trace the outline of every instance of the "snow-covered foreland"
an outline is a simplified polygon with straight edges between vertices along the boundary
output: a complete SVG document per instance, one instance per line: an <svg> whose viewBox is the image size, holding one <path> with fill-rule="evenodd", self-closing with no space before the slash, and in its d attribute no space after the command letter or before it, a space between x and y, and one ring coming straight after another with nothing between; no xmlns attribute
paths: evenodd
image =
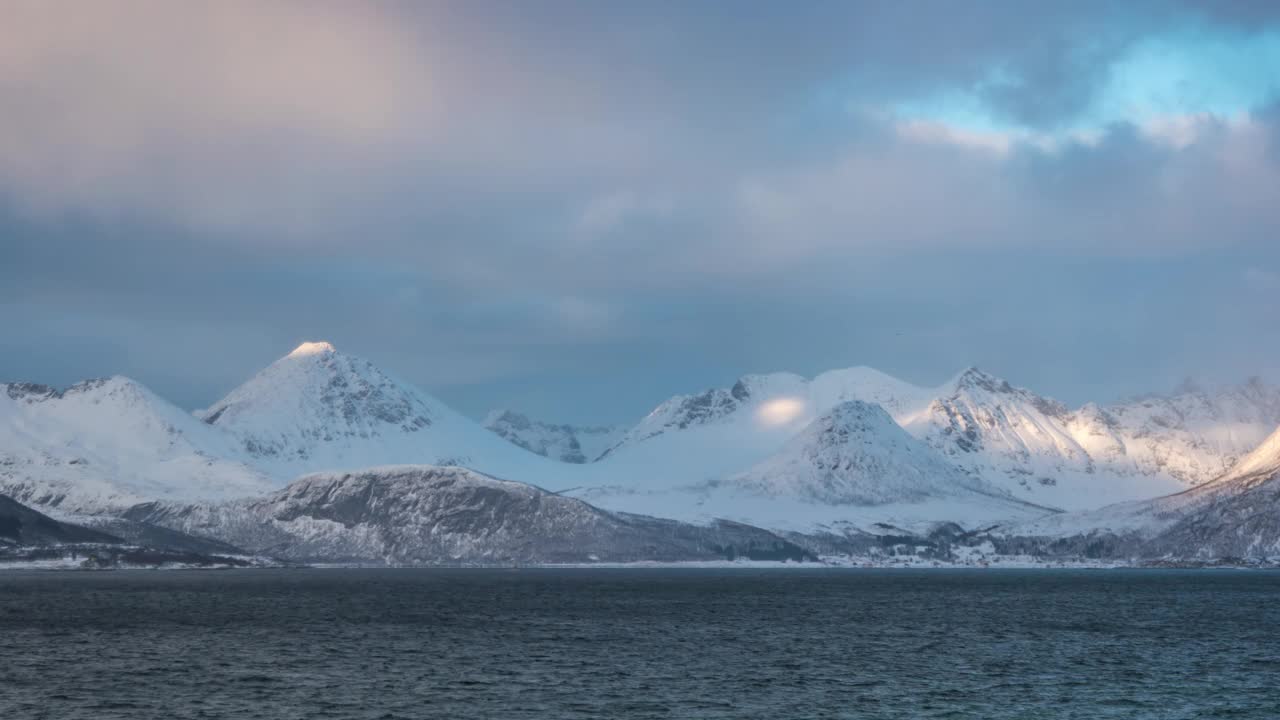
<svg viewBox="0 0 1280 720"><path fill-rule="evenodd" d="M119 518L144 506L150 515L189 529L189 514L271 506L273 511L244 516L277 529L281 488L310 473L330 473L329 477L374 477L359 502L392 502L393 497L374 490L395 482L366 468L394 465L466 468L489 480L537 490L540 505L572 500L612 518L636 514L707 528L722 520L799 536L843 538L845 555L855 554L847 540L879 524L923 537L941 522L972 531L1011 527L1041 529L1104 515L1055 515L1056 509L1125 514L1124 502L1143 501L1205 484L1225 474L1280 424L1280 391L1259 381L1212 392L1189 386L1170 396L1143 398L1111 406L1088 405L1075 410L972 368L936 388L920 388L866 367L834 371L809 379L785 373L745 376L728 388L671 398L625 432L548 425L509 412L492 415L486 426L464 417L428 393L326 343L304 343L202 412L189 415L126 377L86 382L61 391L29 384L0 385L0 492L59 517ZM406 518L390 513L366 530L388 543ZM288 535L300 548L322 536L318 520L308 532ZM346 526L336 544L356 542Z"/></svg>

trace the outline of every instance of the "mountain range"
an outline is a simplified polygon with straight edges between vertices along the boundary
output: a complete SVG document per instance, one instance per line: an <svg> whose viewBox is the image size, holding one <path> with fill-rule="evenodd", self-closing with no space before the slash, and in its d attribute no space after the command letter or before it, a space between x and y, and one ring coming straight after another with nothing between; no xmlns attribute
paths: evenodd
<svg viewBox="0 0 1280 720"><path fill-rule="evenodd" d="M511 411L494 412L481 425L367 361L318 342L304 343L204 410L188 413L125 377L87 381L63 390L23 383L0 385L0 493L55 518L98 526L138 523L286 559L422 564L432 562L574 562L589 559L700 559L759 550L795 555L796 537L850 537L877 527L929 534L948 522L968 531L1004 527L1007 547L1054 543L1104 532L1113 547L1188 554L1208 548L1243 549L1179 525L1192 512L1215 513L1221 526L1235 521L1242 503L1262 503L1270 485L1238 475L1268 452L1265 440L1280 424L1280 391L1257 380L1213 392L1187 385L1174 394L1074 409L971 367L937 388L920 388L869 368L838 369L810 379L787 373L744 376L729 387L672 397L630 428L584 428L540 422ZM1105 519L1171 517L1162 540L1131 527L1106 529ZM1266 528L1258 526L1254 548L1270 547Z"/></svg>

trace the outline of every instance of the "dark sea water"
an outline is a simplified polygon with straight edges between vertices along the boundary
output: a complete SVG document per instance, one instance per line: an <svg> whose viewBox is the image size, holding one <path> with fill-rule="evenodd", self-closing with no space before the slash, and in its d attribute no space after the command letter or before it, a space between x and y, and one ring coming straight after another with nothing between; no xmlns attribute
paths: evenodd
<svg viewBox="0 0 1280 720"><path fill-rule="evenodd" d="M61 572L0 573L0 718L104 719L109 718L1014 718L1280 718L1280 573L1256 571L1073 571L540 569L536 570L305 570Z"/></svg>

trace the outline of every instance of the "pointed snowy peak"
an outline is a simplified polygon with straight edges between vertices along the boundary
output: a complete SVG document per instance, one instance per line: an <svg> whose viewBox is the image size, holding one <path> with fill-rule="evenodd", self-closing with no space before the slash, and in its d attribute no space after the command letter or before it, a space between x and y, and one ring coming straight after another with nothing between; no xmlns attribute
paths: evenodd
<svg viewBox="0 0 1280 720"><path fill-rule="evenodd" d="M385 372L367 360L340 352L327 343L309 342L277 360L199 415L205 422L235 438L244 453L275 476L287 480L308 472L344 470L395 463L460 465L506 477L523 477L547 461L508 443L419 388Z"/></svg>
<svg viewBox="0 0 1280 720"><path fill-rule="evenodd" d="M390 433L413 433L431 425L439 403L432 397L387 375L367 360L339 353L327 342L307 342L273 363L199 415L204 421L240 437L251 455L262 457L289 456L306 457L312 444L345 439L374 437Z"/></svg>
<svg viewBox="0 0 1280 720"><path fill-rule="evenodd" d="M369 429L381 424L397 426L408 433L431 424L431 406L436 402L424 393L393 378L366 360L337 352L328 342L307 342L272 364L201 414L206 423L229 427L253 419L309 424L321 430ZM273 413L271 417L262 416L268 411Z"/></svg>
<svg viewBox="0 0 1280 720"><path fill-rule="evenodd" d="M740 486L770 495L793 496L820 503L870 506L894 503L917 503L936 499L980 497L994 504L1004 503L1025 513L1028 508L975 478L965 475L927 446L909 435L878 405L861 401L848 401L837 406L808 425L776 454L731 480Z"/></svg>
<svg viewBox="0 0 1280 720"><path fill-rule="evenodd" d="M1030 390L1013 385L1009 381L981 370L976 367L970 367L955 377L948 385L944 386L944 396L948 389L953 396L966 396L984 404L1025 403L1032 405L1040 412L1050 417L1061 418L1069 414L1069 408L1060 402L1040 395Z"/></svg>
<svg viewBox="0 0 1280 720"><path fill-rule="evenodd" d="M300 357L318 355L332 354L336 352L335 348L331 343L323 341L318 341L314 342L308 341L302 343L289 353L288 357Z"/></svg>
<svg viewBox="0 0 1280 720"><path fill-rule="evenodd" d="M960 373L948 384L957 392L980 390L988 393L1003 394L1012 394L1017 390L1008 381L985 372L975 366L971 366Z"/></svg>

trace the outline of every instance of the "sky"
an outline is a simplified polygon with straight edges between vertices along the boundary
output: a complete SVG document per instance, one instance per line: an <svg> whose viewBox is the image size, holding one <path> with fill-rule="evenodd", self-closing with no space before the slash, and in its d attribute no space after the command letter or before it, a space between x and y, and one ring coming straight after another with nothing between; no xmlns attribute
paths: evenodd
<svg viewBox="0 0 1280 720"><path fill-rule="evenodd" d="M559 422L629 422L671 395L731 384L742 373L869 366L930 386L971 365L1072 404L1170 390L1189 377L1209 386L1258 376L1280 381L1280 4L1272 2L683 2L240 2L0 0L0 379L65 385L87 377L126 374L186 408L204 407L303 340L327 340L431 391L470 416L506 406Z"/></svg>

